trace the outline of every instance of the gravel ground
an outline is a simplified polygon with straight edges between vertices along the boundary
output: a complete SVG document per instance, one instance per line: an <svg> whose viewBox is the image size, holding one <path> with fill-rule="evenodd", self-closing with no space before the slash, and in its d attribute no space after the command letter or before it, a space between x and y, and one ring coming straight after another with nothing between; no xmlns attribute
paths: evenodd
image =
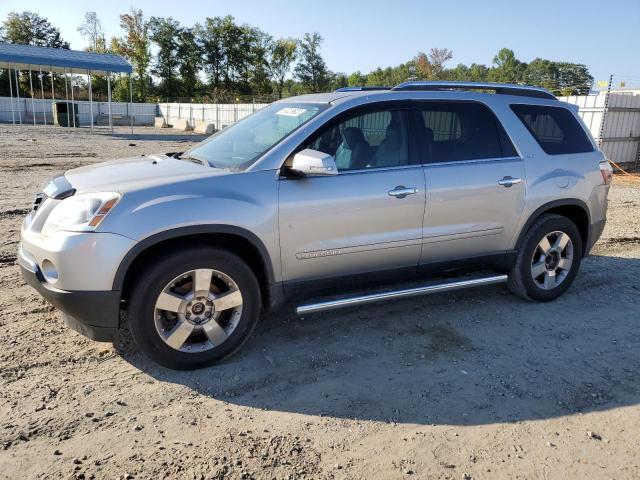
<svg viewBox="0 0 640 480"><path fill-rule="evenodd" d="M54 310L21 280L15 258L20 225L34 194L52 174L80 165L133 154L182 150L198 137L176 137L149 128L109 135L0 126L0 366L0 478L307 478L311 479L400 478L450 479L515 478L585 478L630 479L640 478L640 182L616 178L610 194L610 218L603 236L567 294L552 304L526 304L499 286L425 297L299 318L282 315L267 316L242 352L220 366L194 372L173 372L156 366L137 353L125 331L114 345L92 342L65 328Z"/></svg>

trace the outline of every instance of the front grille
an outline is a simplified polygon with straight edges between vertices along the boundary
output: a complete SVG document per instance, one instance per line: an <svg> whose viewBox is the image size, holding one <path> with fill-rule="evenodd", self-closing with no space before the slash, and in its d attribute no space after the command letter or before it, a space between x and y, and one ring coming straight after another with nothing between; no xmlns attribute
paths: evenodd
<svg viewBox="0 0 640 480"><path fill-rule="evenodd" d="M37 211L38 209L44 202L47 198L46 194L42 192L41 192L37 194L36 195L33 202L33 211Z"/></svg>

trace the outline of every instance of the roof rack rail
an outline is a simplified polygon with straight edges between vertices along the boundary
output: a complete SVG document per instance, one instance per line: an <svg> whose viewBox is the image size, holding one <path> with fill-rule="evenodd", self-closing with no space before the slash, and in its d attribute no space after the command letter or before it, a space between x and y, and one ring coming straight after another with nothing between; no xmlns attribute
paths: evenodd
<svg viewBox="0 0 640 480"><path fill-rule="evenodd" d="M351 86L349 87L342 87L335 90L335 92L343 92L364 91L388 90L389 90L393 89L391 87L375 86Z"/></svg>
<svg viewBox="0 0 640 480"><path fill-rule="evenodd" d="M490 90L497 94L501 94L539 98L550 99L556 99L556 97L548 91L542 88L523 85L504 84L496 83L468 82L450 82L428 81L406 81L390 89L393 91L430 91L453 90Z"/></svg>

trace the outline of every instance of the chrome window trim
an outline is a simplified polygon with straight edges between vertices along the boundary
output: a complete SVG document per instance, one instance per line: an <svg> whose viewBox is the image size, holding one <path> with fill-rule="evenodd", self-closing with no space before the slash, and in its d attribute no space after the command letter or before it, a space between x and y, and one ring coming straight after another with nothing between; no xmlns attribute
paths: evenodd
<svg viewBox="0 0 640 480"><path fill-rule="evenodd" d="M510 160L516 160L523 161L522 157L516 156L510 157L495 157L483 159L475 159L463 160L440 162L430 162L421 164L423 167L436 166L443 166L464 164L485 163L492 163Z"/></svg>
<svg viewBox="0 0 640 480"><path fill-rule="evenodd" d="M344 175L362 173L366 173L384 171L392 171L399 170L416 168L417 169L422 167L422 164L409 164L411 165L406 165L383 167L375 167L360 169L353 170L339 171L337 175Z"/></svg>
<svg viewBox="0 0 640 480"><path fill-rule="evenodd" d="M425 164L413 164L411 165L405 165L389 167L376 167L353 170L338 171L338 175L316 175L303 177L306 178L334 178L346 175L369 173L379 172L384 171L392 171L410 169L421 169ZM297 178L292 178L282 175L278 169L278 180L300 180Z"/></svg>
<svg viewBox="0 0 640 480"><path fill-rule="evenodd" d="M416 99L412 101L420 114L420 105L426 103L476 103L481 105L488 109L493 116L498 127L501 128L513 147L522 159L523 153L514 139L508 128L506 128L504 123L497 112L492 105L480 99ZM469 159L471 160L455 160L449 162L465 162L476 159ZM448 162L423 162L423 164L446 163L450 163ZM517 118L517 115L509 107L508 111ZM513 158L511 157L493 157L496 158ZM483 159L477 159L478 160L485 160Z"/></svg>

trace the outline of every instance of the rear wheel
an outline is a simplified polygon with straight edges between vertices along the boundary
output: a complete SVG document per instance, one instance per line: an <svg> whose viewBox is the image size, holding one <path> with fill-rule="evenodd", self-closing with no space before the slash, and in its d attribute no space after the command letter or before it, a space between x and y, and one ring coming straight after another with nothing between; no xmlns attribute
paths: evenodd
<svg viewBox="0 0 640 480"><path fill-rule="evenodd" d="M256 325L261 309L260 289L252 270L238 257L229 251L209 248L194 248L172 253L149 266L140 277L132 293L128 315L130 330L135 341L142 351L159 364L174 369L190 369L208 366L235 352L246 341Z"/></svg>
<svg viewBox="0 0 640 480"><path fill-rule="evenodd" d="M549 301L555 299L567 290L573 281L579 269L582 256L582 241L579 231L573 222L565 217L553 214L545 214L531 226L521 244L514 267L509 274L508 286L512 292L523 298L536 301Z"/></svg>

